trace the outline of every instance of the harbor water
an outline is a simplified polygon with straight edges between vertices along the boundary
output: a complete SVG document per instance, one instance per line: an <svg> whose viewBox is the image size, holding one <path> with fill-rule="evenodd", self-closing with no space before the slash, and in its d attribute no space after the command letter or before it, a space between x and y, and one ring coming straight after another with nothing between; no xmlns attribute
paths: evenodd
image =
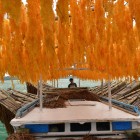
<svg viewBox="0 0 140 140"><path fill-rule="evenodd" d="M7 136L7 133L5 129L3 124L0 122L0 140L5 140Z"/></svg>
<svg viewBox="0 0 140 140"><path fill-rule="evenodd" d="M0 89L5 89L5 90L9 88L14 88L19 91L26 92L26 85L25 83L21 84L19 80L13 80L13 84L14 83L13 85L11 80L5 80L4 83L0 82ZM77 85L78 86L80 85L82 87L92 87L97 86L101 84L100 82L89 81L83 80L85 81L81 80L79 82L79 79L75 78L74 81ZM0 122L0 140L6 140L7 134L6 130L3 124ZM58 86L59 88L63 88L68 87L69 82L69 78L64 78L66 79L59 79L58 82ZM46 82L50 85L52 85L52 81L50 81ZM56 82L55 80L55 84L56 86Z"/></svg>

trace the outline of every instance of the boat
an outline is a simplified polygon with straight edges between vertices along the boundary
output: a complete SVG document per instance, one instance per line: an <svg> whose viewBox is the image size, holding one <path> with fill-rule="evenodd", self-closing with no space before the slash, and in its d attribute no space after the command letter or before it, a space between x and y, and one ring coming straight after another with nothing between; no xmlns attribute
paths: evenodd
<svg viewBox="0 0 140 140"><path fill-rule="evenodd" d="M33 137L38 140L51 140L62 139L60 140L67 139L79 139L84 137L87 135L94 137L101 138L109 138L122 139L126 138L125 131L137 131L140 127L140 115L139 117L140 112L132 109L132 106L116 101L112 100L112 105L114 101L115 103L110 110L108 105L105 101L106 98L99 98L95 95L86 89L78 90L68 90L67 88L67 92L60 92L61 94L55 92L51 92L47 97L43 104L44 108L41 108L33 103L29 106L28 103L28 108L24 107L18 111L16 117L11 120L11 124L14 128L16 134L20 130L28 130ZM123 105L123 107L117 106L119 105ZM54 105L55 102L58 105ZM86 94L86 99L85 97Z"/></svg>

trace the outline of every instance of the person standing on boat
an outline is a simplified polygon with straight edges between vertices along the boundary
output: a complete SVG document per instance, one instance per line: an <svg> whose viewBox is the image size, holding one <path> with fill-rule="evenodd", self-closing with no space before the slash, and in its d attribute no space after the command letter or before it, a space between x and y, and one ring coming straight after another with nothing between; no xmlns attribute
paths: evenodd
<svg viewBox="0 0 140 140"><path fill-rule="evenodd" d="M69 79L70 83L68 86L68 88L74 88L78 86L76 85L78 84L74 83L73 78L71 78Z"/></svg>

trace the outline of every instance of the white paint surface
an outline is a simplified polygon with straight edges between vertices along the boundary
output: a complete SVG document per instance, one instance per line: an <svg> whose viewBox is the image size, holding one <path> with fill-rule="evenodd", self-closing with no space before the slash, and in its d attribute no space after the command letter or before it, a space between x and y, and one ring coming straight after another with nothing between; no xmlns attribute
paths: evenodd
<svg viewBox="0 0 140 140"><path fill-rule="evenodd" d="M17 119L13 119L11 122L12 125L15 126L23 124L41 124L45 123L47 124L52 123L71 122L87 122L106 121L140 121L140 116L135 116L117 109L113 107L112 110L109 111L109 110L108 106L100 102L97 102L93 101L94 106L89 105L89 106L85 105L73 106L68 106L65 108L60 108L54 109L42 108L44 109L40 112L39 108L37 107L35 108L25 116L23 118ZM87 102L89 101L84 101ZM90 103L91 105L91 100ZM75 102L76 104L76 101Z"/></svg>

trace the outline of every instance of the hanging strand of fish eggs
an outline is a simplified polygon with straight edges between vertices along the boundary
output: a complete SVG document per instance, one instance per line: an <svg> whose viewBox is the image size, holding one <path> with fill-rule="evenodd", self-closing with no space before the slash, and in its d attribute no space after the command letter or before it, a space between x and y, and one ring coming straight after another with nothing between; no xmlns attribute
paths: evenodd
<svg viewBox="0 0 140 140"><path fill-rule="evenodd" d="M116 56L117 66L116 64L119 74L118 76L120 76L124 74L126 65L127 57L126 50L127 52L127 47L125 43L124 42L124 41L126 37L126 28L124 28L125 22L124 14L125 12L124 0L120 0L114 5L113 18L113 32L112 30L113 34L112 33L113 37L113 43L116 43L116 52L117 52Z"/></svg>
<svg viewBox="0 0 140 140"><path fill-rule="evenodd" d="M6 13L10 21L11 31L12 31L11 36L11 38L16 27L12 27L15 26L17 26L19 24L20 14L21 1L19 0L15 1L5 0L1 0L3 9L4 11L4 13ZM12 26L11 22L15 22L12 24L17 24ZM16 34L16 30L15 33L13 34Z"/></svg>
<svg viewBox="0 0 140 140"><path fill-rule="evenodd" d="M113 41L113 17L112 19L113 15L113 10L114 8L113 1L111 1L107 0L104 4L105 4L105 13L106 11L105 16L105 37L103 41L103 48L105 52L106 50L106 53L104 53L104 62L105 72L106 72L108 76L107 77L107 81L109 77L110 80L111 79L115 78L113 77L114 69L116 69L116 65L113 64L116 64L115 57L115 47Z"/></svg>
<svg viewBox="0 0 140 140"><path fill-rule="evenodd" d="M108 0L103 2L104 6L105 13L104 17L105 15L105 21L104 19L105 24L104 29L104 37L102 41L102 49L101 54L103 54L102 57L101 63L102 67L101 68L101 72L102 72L104 76L103 79L109 80L107 79L113 79L113 75L112 71L113 67L112 67L114 62L115 65L115 57L114 52L115 51L114 48L112 33L112 25L113 27L112 18L113 2L114 1L110 1ZM115 68L115 67L114 65L114 70Z"/></svg>
<svg viewBox="0 0 140 140"><path fill-rule="evenodd" d="M140 29L139 31L140 24L138 23L140 23L139 18L139 10L140 12L139 5L140 5L139 1L131 0L126 0L128 1L128 5L130 10L131 18L133 21L133 31L134 33L132 34L135 34L130 36L135 38L135 42L134 43L136 44L133 44L137 46L137 49L136 47L137 51L136 49L136 55L137 55L139 51L139 47L138 46L139 46L140 32L139 33ZM137 18L137 23L136 21ZM139 62L138 63L139 65Z"/></svg>
<svg viewBox="0 0 140 140"><path fill-rule="evenodd" d="M103 67L107 64L106 61L105 57L106 53L106 49L108 49L108 47L104 44L105 34L104 35L105 29L105 11L103 5L103 0L96 0L95 5L95 23L97 32L96 33L96 39L94 47L94 57L95 65L95 69L98 73L98 71L100 72L104 70L105 68Z"/></svg>
<svg viewBox="0 0 140 140"><path fill-rule="evenodd" d="M108 31L107 34L108 38L110 35L111 37L112 43L108 43L110 44L110 52L109 50L110 57L111 59L108 58L110 63L110 69L109 73L111 73L111 76L115 78L119 78L121 75L121 77L129 75L128 74L128 71L130 75L130 70L129 70L131 67L128 62L127 64L128 55L130 58L132 54L129 53L131 52L130 50L134 47L131 47L130 49L129 44L132 44L133 40L133 38L130 38L129 42L132 42L128 44L127 41L129 39L129 35L133 34L132 29L132 24L129 13L128 9L125 8L128 8L124 6L124 2L122 1L118 1L118 3L114 4L113 16L111 22L110 27L109 25L107 29L111 30L111 32L112 36ZM125 22L127 23L126 27L121 34L121 37L119 37L120 31L121 33L122 24L125 24ZM124 58L122 57L124 54ZM119 21L120 19L121 21L121 22ZM108 40L107 38L108 42L110 39ZM128 52L127 54L125 53ZM123 59L123 63L122 61ZM121 68L120 66L121 64ZM119 9L120 8L122 9Z"/></svg>
<svg viewBox="0 0 140 140"><path fill-rule="evenodd" d="M92 61L94 56L93 51L93 47L96 36L96 32L93 32L96 30L95 26L94 13L91 8L91 2L88 0L82 0L80 1L79 2L79 8L80 16L77 22L80 26L77 27L80 27L76 30L78 30L77 34L78 38L78 50L80 55L80 59L78 64L77 62L77 68L89 68L89 64L90 66L90 70L92 66L93 68L94 66L94 61ZM74 76L75 74L79 76L80 77L85 77L85 74L79 70L75 70L77 71L73 71ZM91 73L89 73L89 76L91 76Z"/></svg>
<svg viewBox="0 0 140 140"><path fill-rule="evenodd" d="M95 54L96 56L95 51L95 46L97 38L97 33L96 35L97 31L95 19L95 10L93 8L95 4L96 3L92 3L92 5L89 5L92 7L88 7L88 17L89 15L88 20L88 24L87 37L88 35L87 39L88 45L86 51L86 59L89 66L88 65L89 69L94 70L96 70L95 65Z"/></svg>
<svg viewBox="0 0 140 140"><path fill-rule="evenodd" d="M137 78L138 78L138 77L140 73L140 53L139 40L138 30L135 23L134 25L133 23L133 28L135 40L137 42L135 42L137 47L136 50L135 54L136 52L134 59L134 63L133 61L134 65L134 69L136 73L137 74L133 77Z"/></svg>
<svg viewBox="0 0 140 140"><path fill-rule="evenodd" d="M117 4L114 4L113 13L112 28L112 36L114 48L115 54L115 59L114 61L115 65L114 63L115 68L114 72L116 72L115 76L116 75L118 78L121 74L121 72L120 65L122 64L121 61L121 48L120 43L121 45L120 41L121 36L122 37L122 35L120 36L119 33L120 32L119 29L121 27L118 27L118 24L116 20L118 19L119 21L119 19L122 14L120 15L120 11L122 13L122 11L117 10ZM121 10L123 10L122 8ZM119 35L120 37L119 39Z"/></svg>
<svg viewBox="0 0 140 140"><path fill-rule="evenodd" d="M116 59L115 56L116 52L115 49L116 45L114 45L113 39L112 35L113 37L113 29L112 29L114 25L113 18L112 19L113 14L113 10L114 8L113 3L110 3L110 1L107 1L106 5L105 3L105 8L107 13L106 14L106 23L105 38L105 48L106 52L105 55L105 59L104 57L106 64L106 70L105 70L108 74L108 75L111 79L113 76L113 71L114 73L113 69L116 69L116 65L114 65L116 62L115 59ZM113 68L113 64L114 66Z"/></svg>
<svg viewBox="0 0 140 140"><path fill-rule="evenodd" d="M139 67L140 60L138 56L140 52L139 53L139 49L138 45L139 47L140 35L140 21L139 17L140 9L140 1L136 0L137 1L133 0L128 0L128 4L131 12L131 17L133 20L133 25L134 35L131 35L136 39L135 43L136 43L135 45L137 46L136 50L135 54L136 52L134 63L134 71L136 72L135 77L139 77L138 76L140 73L140 65Z"/></svg>
<svg viewBox="0 0 140 140"><path fill-rule="evenodd" d="M0 1L0 45L2 42L2 32L3 24L4 16L4 12L1 0Z"/></svg>
<svg viewBox="0 0 140 140"><path fill-rule="evenodd" d="M11 31L11 43L10 41L11 46L10 44L11 50L12 60L14 63L10 64L9 73L9 75L13 76L16 75L18 76L18 74L19 76L22 69L21 60L20 62L22 52L22 48L21 44L22 40L20 32L20 23L21 7L21 1L20 0L16 1L15 0L15 4L14 2L12 7L14 7L12 10L10 10L14 12L12 13L17 12L19 14L10 14L9 12L9 16ZM16 12L15 9L14 10L15 7L18 7L17 10ZM14 52L14 56L12 53L12 52Z"/></svg>
<svg viewBox="0 0 140 140"><path fill-rule="evenodd" d="M125 16L124 14L125 28L124 27L125 31L124 37L125 35L124 41L124 45L127 46L123 48L125 53L124 52L125 56L125 65L124 63L125 67L124 67L125 69L124 70L125 74L124 72L125 77L129 77L128 76L132 77L132 75L135 75L134 64L134 56L136 51L135 50L136 47L135 42L135 37L133 31L133 19L131 18L130 11L128 7L129 6L125 6L125 12L124 10L125 14L124 12Z"/></svg>
<svg viewBox="0 0 140 140"><path fill-rule="evenodd" d="M9 66L10 68L9 64L10 65L12 61L12 53L10 44L11 38L11 30L10 23L9 19L4 19L3 25L2 38L2 64L5 71L6 72L10 69Z"/></svg>
<svg viewBox="0 0 140 140"><path fill-rule="evenodd" d="M131 13L134 15L132 15L136 22L136 26L138 29L139 41L140 39L140 17L139 19L140 15L140 1L138 0L129 0L129 6L131 10Z"/></svg>
<svg viewBox="0 0 140 140"><path fill-rule="evenodd" d="M84 0L78 2L74 1L70 1L70 8L71 20L71 24L70 41L70 45L68 51L67 57L68 59L71 58L71 60L68 60L70 64L80 64L84 62L85 61L84 57L85 53L85 43L86 45L85 40L87 39L83 37L85 37L85 33L86 27L84 25L86 20L84 16L86 15L84 13L86 9L85 7L86 5L86 1Z"/></svg>
<svg viewBox="0 0 140 140"><path fill-rule="evenodd" d="M112 32L113 38L113 46L115 46L114 51L115 49L115 57L114 62L113 61L111 65L112 67L112 74L117 75L117 78L125 76L125 77L129 75L129 76L134 74L134 68L133 70L134 65L133 64L134 60L135 49L137 45L136 44L135 37L133 29L133 25L132 18L131 19L129 8L126 6L124 6L124 1L119 0L115 5L113 18L112 22L113 28ZM117 66L116 69L114 66L116 66ZM114 68L115 70L115 71L113 70ZM113 54L112 52L111 55ZM114 63L118 62L115 64ZM125 28L124 26L125 24ZM131 62L130 60L131 58Z"/></svg>
<svg viewBox="0 0 140 140"><path fill-rule="evenodd" d="M15 1L5 0L1 0L4 12L7 13L10 23L11 32L10 35L10 40L7 41L11 43L9 44L11 45L7 46L6 50L7 54L7 61L8 67L7 67L8 69L7 70L9 74L14 75L16 73L17 73L18 62L19 58L16 58L18 54L18 52L17 52L19 48L19 44L15 44L20 40L19 37L19 33L18 26L20 17L20 13L21 1L19 0ZM11 60L13 60L12 64L11 61ZM14 52L14 54L11 53ZM11 64L8 64L9 63Z"/></svg>
<svg viewBox="0 0 140 140"><path fill-rule="evenodd" d="M126 24L125 23L126 33L125 43L127 48L127 52L126 65L127 65L126 69L126 73L127 75L125 76L129 76L128 75L132 77L133 76L135 76L135 79L137 74L136 68L137 69L135 66L135 60L134 60L136 56L136 48L139 46L137 46L134 32L133 27L133 19L131 17L130 10L128 6L125 6L125 11L124 16Z"/></svg>
<svg viewBox="0 0 140 140"><path fill-rule="evenodd" d="M11 52L7 51L7 48L11 49L9 48L10 44L10 40L9 42L10 38L10 31L11 33L10 29L9 20L5 19L3 23L3 29L2 33L3 33L2 39L3 39L2 43L2 47L1 54L2 54L1 58L0 62L1 60L1 72L0 76L1 80L4 80L3 77L5 74L6 72L7 74L8 65L9 63L7 62L12 61L8 59L9 55L9 53Z"/></svg>
<svg viewBox="0 0 140 140"><path fill-rule="evenodd" d="M104 31L102 31L102 35L100 35L102 39L100 44L101 46L101 51L100 53L102 58L100 64L101 62L101 71L99 72L105 73L105 77L107 77L107 80L109 76L110 79L112 75L111 71L112 67L112 63L114 60L114 53L112 37L112 26L113 26L112 22L113 6L113 1L107 0L103 0L102 2L102 6L103 6L101 11L103 12L103 10L104 12L104 20L103 17L101 19L103 22L104 27ZM102 12L102 16L103 16L103 14ZM107 74L108 76L106 76Z"/></svg>
<svg viewBox="0 0 140 140"><path fill-rule="evenodd" d="M30 80L31 78L33 82L37 82L40 78L40 75L42 67L43 66L40 59L41 50L42 32L41 20L40 11L40 0L27 0L28 6L27 4L28 12L27 10L28 16L28 27L26 41L26 52L28 56L28 64L25 68L26 70L30 75L31 76L27 78Z"/></svg>
<svg viewBox="0 0 140 140"><path fill-rule="evenodd" d="M84 26L83 22L84 18L82 16L82 9L81 11L80 8L80 3L81 1L78 2L74 0L70 1L70 7L71 21L71 25L70 29L71 27L70 38L70 44L67 55L67 61L69 61L69 64L74 65L72 64L77 64L82 63L82 62L84 58L83 54L84 54L84 50L82 44L83 34L85 33L82 33L84 28ZM85 10L85 7L82 8L84 8L83 10ZM82 49L83 51L81 51Z"/></svg>
<svg viewBox="0 0 140 140"><path fill-rule="evenodd" d="M58 0L57 5L56 12L57 10L58 20L58 31L57 35L58 45L58 52L57 54L58 56L60 69L70 66L68 65L69 63L70 62L66 61L66 52L68 48L68 39L69 33L68 35L69 31L69 14L68 12L69 0Z"/></svg>
<svg viewBox="0 0 140 140"><path fill-rule="evenodd" d="M75 0L70 0L70 25L69 40L69 44L68 49L66 53L66 62L68 62L68 64L72 66L75 62L75 58L76 60L75 55L75 54L77 50L76 49L76 43L74 39L75 38L74 35L75 35L77 30L76 29L76 22L75 24L76 20L76 16L77 17L79 16L75 14L78 14L76 13L77 9L77 4ZM75 34L73 34L73 32L75 29Z"/></svg>
<svg viewBox="0 0 140 140"><path fill-rule="evenodd" d="M93 27L94 30L95 32L91 32L91 31L89 32L93 34L91 34L90 35L87 33L87 36L94 35L92 36L91 37L91 43L90 43L88 38L87 38L88 42L87 40L88 44L87 42L86 45L90 45L85 49L88 51L87 54L88 63L91 62L90 67L90 69L92 65L92 69L96 70L96 72L94 74L98 73L99 70L96 69L94 63L93 63L95 60L93 56L94 56L93 51L94 53L94 48L93 47L94 45L97 41L96 34L93 33L95 33L97 32L95 31L96 29L95 22L94 18L95 20L94 12L93 11L89 10L89 8L87 5L86 9L87 7L87 12L90 16L90 12L92 12L94 13L91 13L91 15L92 17L89 16L85 17L84 18L85 21L88 21L87 25L90 26L91 25L91 29L92 29L93 26L94 28ZM88 18L86 17L90 17L90 19ZM89 30L90 28L88 29L86 30ZM90 58L89 56L90 53ZM86 33L86 32L88 31L84 32ZM92 39L93 37L93 41ZM90 49L91 47L91 51ZM90 73L89 75L91 75ZM81 76L82 78L82 75Z"/></svg>
<svg viewBox="0 0 140 140"><path fill-rule="evenodd" d="M95 19L95 13L93 9L94 4L92 3L91 2L88 8L87 6L88 19L87 23L88 21L87 36L88 36L87 38L87 42L88 46L87 44L86 55L86 59L87 67L91 69L92 71L94 68L94 50L93 50L95 42L96 34Z"/></svg>
<svg viewBox="0 0 140 140"><path fill-rule="evenodd" d="M54 12L52 8L53 4L53 0L40 0L41 2L41 15L43 27L43 41L42 54L43 58L46 62L45 66L44 67L44 72L46 73L43 73L47 76L46 70L49 70L51 75L51 71L53 73L54 69L57 72L56 70L58 69L58 63L56 54L55 49L55 17Z"/></svg>
<svg viewBox="0 0 140 140"><path fill-rule="evenodd" d="M90 0L82 0L80 1L79 2L79 12L81 13L79 18L78 20L78 24L80 25L78 29L78 44L79 52L80 56L79 63L77 63L77 67L81 68L82 67L85 65L86 61L86 56L87 46L89 45L87 39L88 41L89 35L88 37L88 32L89 22L88 24L89 18L89 14L90 4Z"/></svg>
<svg viewBox="0 0 140 140"><path fill-rule="evenodd" d="M137 72L134 67L135 67L135 62L136 50L137 46L135 38L135 36L133 28L133 19L131 17L130 10L128 6L129 5L125 6L125 11L124 16L126 23L126 27L125 25L126 31L127 36L126 34L126 36L125 43L127 47L127 54L126 63L127 67L126 68L126 72L124 73L128 74L126 76L128 77L129 76L133 77L131 76L135 76L136 79L136 74Z"/></svg>
<svg viewBox="0 0 140 140"><path fill-rule="evenodd" d="M21 43L22 48L21 51L21 59L20 59L22 67L24 70L23 72L21 69L21 72L19 76L19 77L21 80L21 82L28 81L28 78L25 77L29 77L30 73L29 74L26 67L28 66L28 56L26 50L26 44L25 40L26 42L27 32L27 28L28 24L27 17L27 8L26 6L22 4L21 9L21 14L20 18L21 16L20 22L20 26L19 24L20 28L20 33L22 42Z"/></svg>
<svg viewBox="0 0 140 140"><path fill-rule="evenodd" d="M3 74L2 74L4 70L3 67L3 62L2 57L3 59L2 54L2 48L3 50L2 41L3 27L4 16L4 12L2 6L1 0L0 1L0 79L3 79Z"/></svg>

